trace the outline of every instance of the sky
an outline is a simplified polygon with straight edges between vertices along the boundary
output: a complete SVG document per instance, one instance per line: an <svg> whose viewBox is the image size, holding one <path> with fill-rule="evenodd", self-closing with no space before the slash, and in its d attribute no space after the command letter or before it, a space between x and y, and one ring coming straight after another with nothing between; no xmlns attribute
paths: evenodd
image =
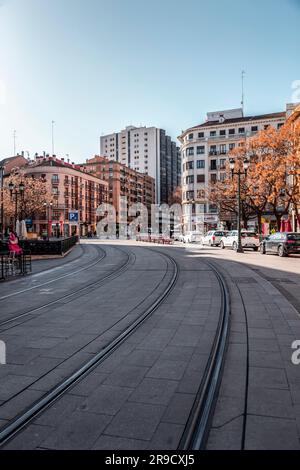
<svg viewBox="0 0 300 470"><path fill-rule="evenodd" d="M51 124L54 120L54 153L64 158L68 154L71 161L81 162L99 152L99 136L120 130L129 125L163 127L174 140L183 130L205 120L206 112L241 107L241 71L245 69L245 115L283 111L287 102L300 101L300 0L40 0L0 0L0 159L12 156L14 147L13 133L16 129L16 152L26 151L31 155L52 152Z"/></svg>

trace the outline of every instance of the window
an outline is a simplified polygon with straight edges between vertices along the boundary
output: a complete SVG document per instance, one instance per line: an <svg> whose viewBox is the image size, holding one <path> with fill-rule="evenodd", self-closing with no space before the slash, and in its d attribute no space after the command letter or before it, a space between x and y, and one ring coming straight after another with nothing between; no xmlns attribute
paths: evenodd
<svg viewBox="0 0 300 470"><path fill-rule="evenodd" d="M204 169L205 167L205 160L197 160L197 169Z"/></svg>
<svg viewBox="0 0 300 470"><path fill-rule="evenodd" d="M200 154L204 154L205 152L205 146L197 146L197 152L198 156Z"/></svg>
<svg viewBox="0 0 300 470"><path fill-rule="evenodd" d="M235 133L235 129L229 129L229 135L234 135Z"/></svg>
<svg viewBox="0 0 300 470"><path fill-rule="evenodd" d="M283 123L278 123L277 125L277 129L279 129L285 124Z"/></svg>
<svg viewBox="0 0 300 470"><path fill-rule="evenodd" d="M194 147L191 147L187 149L187 155L189 156L193 156L194 154Z"/></svg>
<svg viewBox="0 0 300 470"><path fill-rule="evenodd" d="M222 144L221 146L220 144L220 153L222 154L226 154L226 144Z"/></svg>
<svg viewBox="0 0 300 470"><path fill-rule="evenodd" d="M257 132L258 130L258 126L252 126L251 128L251 132Z"/></svg>
<svg viewBox="0 0 300 470"><path fill-rule="evenodd" d="M204 199L205 197L205 190L197 190L197 199Z"/></svg>
<svg viewBox="0 0 300 470"><path fill-rule="evenodd" d="M210 131L210 137L215 137L216 135L216 131Z"/></svg>
<svg viewBox="0 0 300 470"><path fill-rule="evenodd" d="M201 174L197 175L197 183L205 183L205 175L199 175Z"/></svg>
<svg viewBox="0 0 300 470"><path fill-rule="evenodd" d="M238 129L238 133L240 134L244 134L245 133L245 129L246 128L242 127Z"/></svg>
<svg viewBox="0 0 300 470"><path fill-rule="evenodd" d="M211 160L210 165L210 170L216 170L217 168L217 160Z"/></svg>
<svg viewBox="0 0 300 470"><path fill-rule="evenodd" d="M220 136L225 136L226 134L226 130L220 130Z"/></svg>
<svg viewBox="0 0 300 470"><path fill-rule="evenodd" d="M209 207L209 212L212 213L217 213L217 206L214 204L210 204Z"/></svg>
<svg viewBox="0 0 300 470"><path fill-rule="evenodd" d="M189 170L194 169L194 162L192 161L188 162L186 164L186 170Z"/></svg>
<svg viewBox="0 0 300 470"><path fill-rule="evenodd" d="M229 151L232 151L235 147L235 143L230 143L229 146Z"/></svg>
<svg viewBox="0 0 300 470"><path fill-rule="evenodd" d="M189 200L193 199L194 197L194 191L187 191L186 194L186 199Z"/></svg>
<svg viewBox="0 0 300 470"><path fill-rule="evenodd" d="M217 179L217 175L215 174L211 174L210 177L211 183L216 183Z"/></svg>
<svg viewBox="0 0 300 470"><path fill-rule="evenodd" d="M212 145L214 146L210 146L210 155L216 155L217 153L217 149L216 145Z"/></svg>
<svg viewBox="0 0 300 470"><path fill-rule="evenodd" d="M52 177L52 183L58 183L59 181L58 175L57 174L53 174Z"/></svg>
<svg viewBox="0 0 300 470"><path fill-rule="evenodd" d="M186 177L186 184L193 184L194 182L194 175L190 175Z"/></svg>
<svg viewBox="0 0 300 470"><path fill-rule="evenodd" d="M199 140L200 138L204 138L204 132L199 132L198 135Z"/></svg>
<svg viewBox="0 0 300 470"><path fill-rule="evenodd" d="M192 133L188 135L188 139L191 140L193 140L194 134Z"/></svg>
<svg viewBox="0 0 300 470"><path fill-rule="evenodd" d="M226 159L220 159L220 169L225 169L226 165Z"/></svg>
<svg viewBox="0 0 300 470"><path fill-rule="evenodd" d="M225 181L226 177L226 173L220 173L220 181L223 182Z"/></svg>

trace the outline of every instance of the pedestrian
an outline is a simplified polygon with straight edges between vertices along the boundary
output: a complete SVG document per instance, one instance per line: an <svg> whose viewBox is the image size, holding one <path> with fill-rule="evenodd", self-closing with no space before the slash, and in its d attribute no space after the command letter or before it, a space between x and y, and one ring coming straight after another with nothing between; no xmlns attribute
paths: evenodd
<svg viewBox="0 0 300 470"><path fill-rule="evenodd" d="M17 235L12 229L10 232L8 244L9 251L14 253L17 255L19 255L23 253L23 251L21 247L20 247L18 243L19 243Z"/></svg>

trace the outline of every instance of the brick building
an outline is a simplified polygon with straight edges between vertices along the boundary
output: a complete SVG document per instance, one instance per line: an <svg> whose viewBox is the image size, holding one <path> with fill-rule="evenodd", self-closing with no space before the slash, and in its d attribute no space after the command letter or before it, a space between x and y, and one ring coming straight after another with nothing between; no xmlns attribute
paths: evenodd
<svg viewBox="0 0 300 470"><path fill-rule="evenodd" d="M150 219L151 211L151 205L155 203L155 179L148 175L142 174L116 161L100 156L95 156L94 158L86 160L86 163L81 165L81 169L90 173L108 183L108 201L115 206L116 213L117 225L119 224L121 216L120 211L120 202L122 197L127 197L128 206L138 203L141 203L147 206L149 217ZM126 219L130 221L130 217Z"/></svg>
<svg viewBox="0 0 300 470"><path fill-rule="evenodd" d="M68 163L61 159L54 157L36 157L35 161L29 163L25 169L26 174L37 178L42 177L46 182L47 186L53 197L53 206L45 208L45 213L40 215L38 219L33 220L31 230L39 234L46 232L57 235L59 233L64 236L79 235L85 235L90 231L94 232L99 219L96 214L97 207L103 202L107 202L108 192L108 182L101 179L85 171L77 165Z"/></svg>

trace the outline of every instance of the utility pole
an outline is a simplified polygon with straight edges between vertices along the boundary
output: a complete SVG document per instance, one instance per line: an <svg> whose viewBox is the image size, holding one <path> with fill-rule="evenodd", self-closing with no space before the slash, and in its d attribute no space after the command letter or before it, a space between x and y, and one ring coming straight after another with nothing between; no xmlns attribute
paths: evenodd
<svg viewBox="0 0 300 470"><path fill-rule="evenodd" d="M52 126L52 157L55 153L54 152L54 127L55 121L52 120L52 124L51 122Z"/></svg>
<svg viewBox="0 0 300 470"><path fill-rule="evenodd" d="M241 102L243 115L244 117L244 80L245 72L243 69L241 74L242 82L242 100Z"/></svg>

